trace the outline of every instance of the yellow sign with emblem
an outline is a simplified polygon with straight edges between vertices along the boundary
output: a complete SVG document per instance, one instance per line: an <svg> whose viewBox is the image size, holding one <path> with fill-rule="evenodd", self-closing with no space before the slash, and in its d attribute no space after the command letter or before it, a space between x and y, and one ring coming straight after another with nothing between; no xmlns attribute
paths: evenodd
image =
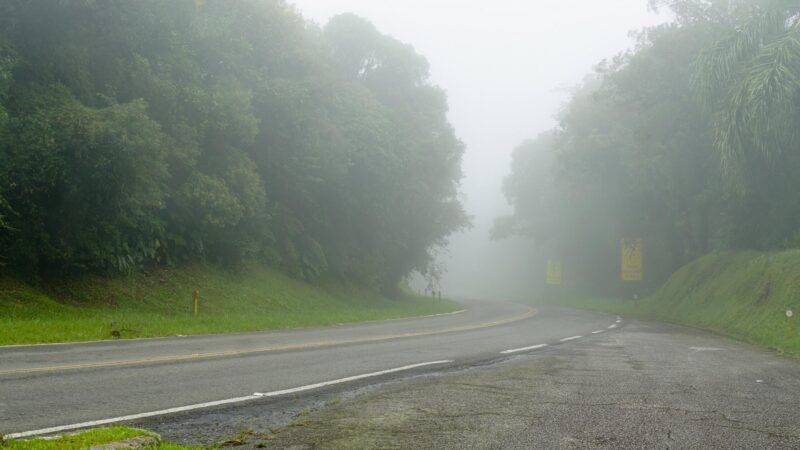
<svg viewBox="0 0 800 450"><path fill-rule="evenodd" d="M551 285L560 286L562 281L562 267L561 262L549 260L547 261L546 280L547 285Z"/></svg>
<svg viewBox="0 0 800 450"><path fill-rule="evenodd" d="M639 281L643 279L642 260L642 239L623 239L621 243L621 279L624 281Z"/></svg>

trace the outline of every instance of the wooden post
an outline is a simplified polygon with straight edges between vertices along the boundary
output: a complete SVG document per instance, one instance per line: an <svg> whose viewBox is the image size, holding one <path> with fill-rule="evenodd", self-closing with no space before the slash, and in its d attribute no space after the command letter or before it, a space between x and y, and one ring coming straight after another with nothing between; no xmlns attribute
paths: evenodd
<svg viewBox="0 0 800 450"><path fill-rule="evenodd" d="M193 300L193 308L192 306L193 314L196 318L197 317L199 312L199 295L200 293L198 289L194 290L192 294Z"/></svg>

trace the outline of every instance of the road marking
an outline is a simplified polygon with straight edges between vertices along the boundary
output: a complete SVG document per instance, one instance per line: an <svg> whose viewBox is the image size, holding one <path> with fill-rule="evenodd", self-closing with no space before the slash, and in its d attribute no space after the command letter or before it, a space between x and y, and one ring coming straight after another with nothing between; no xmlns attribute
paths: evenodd
<svg viewBox="0 0 800 450"><path fill-rule="evenodd" d="M259 348L188 354L126 360L114 360L91 363L70 364L17 369L0 370L0 376L84 369L139 365L192 360L238 356L253 354L283 351L301 350L342 345L379 342L405 338L420 337L481 329L507 324L527 319L538 313L536 309L528 307L524 314L506 319L439 330L421 332L379 336L374 337L312 342L303 344L290 344Z"/></svg>
<svg viewBox="0 0 800 450"><path fill-rule="evenodd" d="M571 336L573 337L569 337L561 339L560 342L565 342L582 338L584 336Z"/></svg>
<svg viewBox="0 0 800 450"><path fill-rule="evenodd" d="M441 313L422 316L400 317L398 318L373 320L356 322L343 322L334 324L330 326L342 327L366 324L385 323L407 320L423 319L455 315L465 313L468 309L462 309L456 311L445 313ZM275 330L273 331L282 331L301 330L304 328L287 328L289 329Z"/></svg>
<svg viewBox="0 0 800 450"><path fill-rule="evenodd" d="M416 364L388 370L353 376L331 381L322 382L314 384L288 389L264 393L254 393L253 395L260 397L272 397L306 391L316 389L327 386L338 384L394 373L432 365L438 365L452 363L454 360L444 360L431 362Z"/></svg>
<svg viewBox="0 0 800 450"><path fill-rule="evenodd" d="M598 331L593 331L592 334L599 334L604 332L606 330L596 330Z"/></svg>
<svg viewBox="0 0 800 450"><path fill-rule="evenodd" d="M609 326L608 329L613 329L617 327L617 324L613 324Z"/></svg>
<svg viewBox="0 0 800 450"><path fill-rule="evenodd" d="M502 354L509 354L542 348L547 347L547 344L539 344L535 345L521 348L512 349L499 352Z"/></svg>
<svg viewBox="0 0 800 450"><path fill-rule="evenodd" d="M435 365L450 364L453 360L442 360L415 364L382 371L353 376L289 389L264 393L255 393L251 395L173 408L98 420L68 425L58 426L22 432L6 434L4 438L15 439L45 434L49 434L85 428L94 427L115 423L136 420L158 416L207 408L217 406L244 402L268 397L272 397L316 389L327 386L404 371Z"/></svg>

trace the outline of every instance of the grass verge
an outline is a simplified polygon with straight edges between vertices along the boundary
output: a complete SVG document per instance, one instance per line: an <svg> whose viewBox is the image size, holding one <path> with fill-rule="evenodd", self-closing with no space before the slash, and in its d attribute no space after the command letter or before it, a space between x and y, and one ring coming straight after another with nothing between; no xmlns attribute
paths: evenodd
<svg viewBox="0 0 800 450"><path fill-rule="evenodd" d="M669 322L708 330L740 340L800 356L800 329L796 329L789 337L786 311L790 309L797 315L800 311L800 250L779 252L727 252L708 255L680 269L654 294L640 301L612 299L567 298L554 302L562 305L625 315L631 317Z"/></svg>
<svg viewBox="0 0 800 450"><path fill-rule="evenodd" d="M114 426L87 430L72 434L67 434L52 438L43 438L0 440L0 450L77 450L88 449L95 446L142 436L159 437L155 434L144 430L121 426ZM160 441L160 438L158 444L146 448L161 450L184 450L196 448Z"/></svg>
<svg viewBox="0 0 800 450"><path fill-rule="evenodd" d="M437 301L427 298L408 295L400 299L388 299L373 292L335 283L324 283L318 286L306 284L264 267L252 267L233 273L205 266L194 266L178 269L167 269L120 278L88 277L37 287L12 279L0 279L0 345L45 343L162 336L252 331L324 325L445 313L459 309L458 303L446 300ZM200 290L200 304L198 317L192 315L192 291Z"/></svg>

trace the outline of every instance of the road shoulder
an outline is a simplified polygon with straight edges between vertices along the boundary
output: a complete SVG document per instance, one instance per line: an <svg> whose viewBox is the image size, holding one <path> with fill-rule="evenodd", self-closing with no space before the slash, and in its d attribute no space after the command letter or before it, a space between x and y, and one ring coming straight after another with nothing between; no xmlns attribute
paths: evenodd
<svg viewBox="0 0 800 450"><path fill-rule="evenodd" d="M247 444L267 443L270 448L739 448L800 448L800 410L800 362L713 335L667 325L633 322L617 332L508 359L502 363L448 375L430 376L373 390L351 400L331 404L298 418L293 424L270 435L253 436Z"/></svg>

